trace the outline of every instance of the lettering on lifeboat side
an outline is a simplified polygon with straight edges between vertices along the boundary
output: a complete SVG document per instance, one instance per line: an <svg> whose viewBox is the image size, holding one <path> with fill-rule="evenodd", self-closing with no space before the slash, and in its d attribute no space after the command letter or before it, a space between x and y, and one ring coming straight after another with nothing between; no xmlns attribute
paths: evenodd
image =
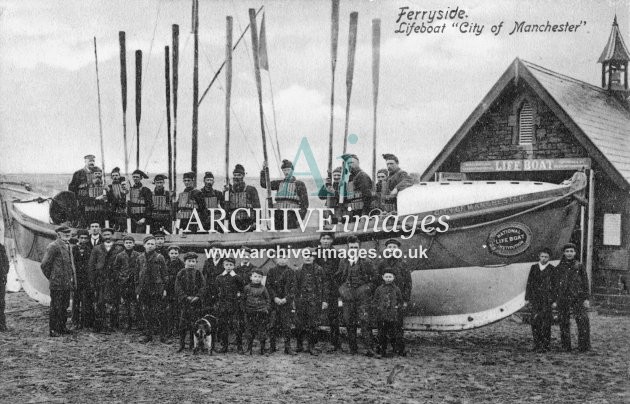
<svg viewBox="0 0 630 404"><path fill-rule="evenodd" d="M524 252L530 247L532 240L532 231L527 225L517 222L510 222L498 226L492 229L488 237L487 244L490 251L493 254L506 257L520 254Z"/></svg>

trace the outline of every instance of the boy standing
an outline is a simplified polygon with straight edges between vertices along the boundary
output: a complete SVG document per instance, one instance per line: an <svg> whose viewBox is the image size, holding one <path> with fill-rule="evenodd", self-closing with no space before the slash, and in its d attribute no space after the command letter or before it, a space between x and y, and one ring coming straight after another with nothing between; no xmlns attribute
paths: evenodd
<svg viewBox="0 0 630 404"><path fill-rule="evenodd" d="M590 338L590 324L588 315L589 301L589 290L588 277L584 266L576 258L577 249L574 243L568 243L563 248L563 257L555 270L554 283L554 288L556 297L555 301L558 307L562 346L567 351L571 351L570 322L570 317L571 313L574 315L578 330L578 349L581 351L587 351L591 349Z"/></svg>
<svg viewBox="0 0 630 404"><path fill-rule="evenodd" d="M185 348L186 333L190 332L191 336L190 345L192 349L194 343L193 336L193 324L200 315L200 310L202 306L202 296L205 286L203 276L200 271L196 268L198 256L194 252L190 252L184 255L184 268L179 271L176 277L174 287L179 303L179 323L180 345L178 352L182 352ZM169 249L169 253L178 252L178 249ZM179 258L174 258L181 262Z"/></svg>
<svg viewBox="0 0 630 404"><path fill-rule="evenodd" d="M228 351L229 335L232 330L236 333L237 352L243 355L242 340L242 315L240 303L244 285L242 279L238 276L234 270L235 266L235 260L230 257L223 259L223 264L224 270L216 279L214 297L216 302L219 332L220 334L218 338L222 343L221 353L225 353Z"/></svg>
<svg viewBox="0 0 630 404"><path fill-rule="evenodd" d="M117 255L114 265L116 269L116 272L120 274L120 284L122 297L126 311L127 319L127 330L131 330L135 318L135 322L139 324L140 316L140 312L136 298L136 290L139 273L138 260L141 254L134 250L135 244L135 239L128 235L123 238L123 244L124 250Z"/></svg>
<svg viewBox="0 0 630 404"><path fill-rule="evenodd" d="M251 282L244 287L246 323L249 336L247 349L250 355L252 354L252 348L254 339L258 337L260 344L260 354L265 355L266 330L268 323L268 317L270 302L270 297L266 287L262 285L263 272L256 267L251 274Z"/></svg>
<svg viewBox="0 0 630 404"><path fill-rule="evenodd" d="M164 278L165 284L166 295L163 302L163 311L162 318L167 335L172 335L174 332L177 325L177 319L179 315L178 302L178 297L176 294L175 286L177 275L185 266L179 257L180 248L174 245L168 248L168 250L165 279Z"/></svg>
<svg viewBox="0 0 630 404"><path fill-rule="evenodd" d="M328 289L326 290L325 301L328 302L327 313L327 318L330 329L330 341L333 351L340 350L340 317L341 311L338 305L339 297L339 283L337 277L337 273L340 261L337 257L337 252L333 246L334 238L334 232L321 232L319 239L319 252L314 262L318 265L323 268L327 281L327 285Z"/></svg>
<svg viewBox="0 0 630 404"><path fill-rule="evenodd" d="M531 323L534 345L534 351L539 352L544 352L549 350L551 335L551 329L553 317L552 310L552 306L554 298L553 291L553 279L555 267L549 263L551 252L548 248L540 250L539 257L539 262L531 267L527 283L525 298L525 303L530 305L531 309Z"/></svg>
<svg viewBox="0 0 630 404"><path fill-rule="evenodd" d="M276 266L270 269L267 275L266 284L271 298L270 325L271 336L270 339L270 353L276 352L276 338L281 335L284 339L285 353L289 355L296 354L291 350L290 341L291 313L295 294L295 279L294 270L288 267L288 260L284 251L280 251L279 255L276 259Z"/></svg>
<svg viewBox="0 0 630 404"><path fill-rule="evenodd" d="M156 245L154 236L150 235L143 239L145 252L139 256L138 260L139 272L139 277L137 291L137 298L142 306L145 323L145 337L141 342L145 343L152 341L155 333L158 322L158 311L160 303L160 299L164 297L164 288L162 276L165 272L166 263L162 255L155 252ZM164 339L164 334L161 338Z"/></svg>
<svg viewBox="0 0 630 404"><path fill-rule="evenodd" d="M380 353L377 357L381 356L386 357L388 339L401 356L405 353L399 350L402 333L402 328L399 319L399 312L402 308L403 300L401 291L394 282L395 276L392 271L385 271L382 276L383 282L376 290L373 299L373 303L376 311L378 328L378 334L380 349Z"/></svg>
<svg viewBox="0 0 630 404"><path fill-rule="evenodd" d="M88 265L91 252L91 248L89 242L89 232L85 229L80 229L77 231L78 243L72 246L72 255L76 272L76 289L74 292L72 300L72 321L76 329L80 329L84 327L92 326L94 314L92 308L93 300L89 294L93 294L90 285L88 274Z"/></svg>
<svg viewBox="0 0 630 404"><path fill-rule="evenodd" d="M316 356L318 354L315 350L316 336L316 330L319 325L322 311L328 307L327 299L328 291L328 284L326 276L323 269L318 265L314 263L314 256L316 252L314 248L309 248L307 254L303 257L304 262L301 268L296 273L296 306L298 319L297 342L296 352L303 352L303 339L307 336L308 348L308 352L312 355Z"/></svg>

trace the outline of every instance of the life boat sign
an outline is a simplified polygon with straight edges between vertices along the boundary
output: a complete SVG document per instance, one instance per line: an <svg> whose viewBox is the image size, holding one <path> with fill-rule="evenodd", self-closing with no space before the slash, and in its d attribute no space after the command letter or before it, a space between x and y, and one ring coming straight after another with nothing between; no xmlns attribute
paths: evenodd
<svg viewBox="0 0 630 404"><path fill-rule="evenodd" d="M511 222L496 227L489 233L487 245L491 253L501 256L512 256L520 254L524 252L530 247L532 239L532 231L527 225L517 222Z"/></svg>

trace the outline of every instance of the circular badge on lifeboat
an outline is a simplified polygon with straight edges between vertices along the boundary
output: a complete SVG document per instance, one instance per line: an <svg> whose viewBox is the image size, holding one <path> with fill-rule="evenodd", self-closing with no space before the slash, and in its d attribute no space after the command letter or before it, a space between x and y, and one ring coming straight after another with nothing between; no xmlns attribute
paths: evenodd
<svg viewBox="0 0 630 404"><path fill-rule="evenodd" d="M517 222L512 222L499 225L492 230L489 235L487 244L490 252L500 256L512 256L520 254L527 250L530 247L532 239L532 231L527 225Z"/></svg>

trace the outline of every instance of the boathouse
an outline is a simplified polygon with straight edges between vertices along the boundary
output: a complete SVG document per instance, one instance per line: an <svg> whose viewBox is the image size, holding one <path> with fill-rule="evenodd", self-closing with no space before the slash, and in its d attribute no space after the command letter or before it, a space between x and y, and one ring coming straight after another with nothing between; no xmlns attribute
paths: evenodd
<svg viewBox="0 0 630 404"><path fill-rule="evenodd" d="M527 180L559 183L568 178L577 170L585 170L589 179L589 202L583 209L582 218L577 225L574 240L581 245L581 257L589 272L592 291L600 304L604 303L609 308L630 312L630 270L630 93L628 83L628 65L630 54L624 42L615 17L610 36L598 61L601 65L601 85L594 85L517 58L507 69L422 175L422 181L445 180Z"/></svg>

